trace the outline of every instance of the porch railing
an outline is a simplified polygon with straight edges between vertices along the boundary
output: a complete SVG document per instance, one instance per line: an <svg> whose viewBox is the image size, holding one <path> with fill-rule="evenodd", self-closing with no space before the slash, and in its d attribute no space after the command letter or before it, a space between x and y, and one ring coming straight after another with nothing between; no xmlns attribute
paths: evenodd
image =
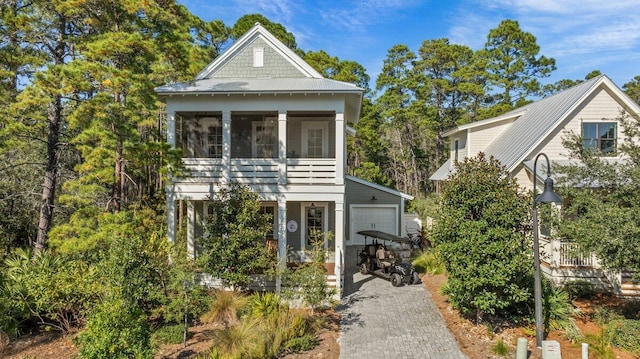
<svg viewBox="0 0 640 359"><path fill-rule="evenodd" d="M336 159L300 159L296 158L286 160L286 184L328 184L335 183L336 177ZM246 184L279 184L279 163L277 159L231 159L229 171L229 180ZM190 181L207 182L221 182L223 178L224 165L221 159L199 158L184 158L183 162L189 174Z"/></svg>
<svg viewBox="0 0 640 359"><path fill-rule="evenodd" d="M559 265L562 266L594 267L598 266L597 260L593 254L586 254L581 252L579 244L574 242L569 242L561 241L559 249Z"/></svg>

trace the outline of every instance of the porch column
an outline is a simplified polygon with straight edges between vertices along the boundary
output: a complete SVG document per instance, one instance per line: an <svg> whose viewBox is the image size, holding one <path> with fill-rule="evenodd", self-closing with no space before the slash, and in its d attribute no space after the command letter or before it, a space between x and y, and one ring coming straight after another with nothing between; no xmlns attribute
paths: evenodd
<svg viewBox="0 0 640 359"><path fill-rule="evenodd" d="M278 112L278 155L279 159L278 176L278 185L286 185L287 181L287 116L286 112Z"/></svg>
<svg viewBox="0 0 640 359"><path fill-rule="evenodd" d="M175 126L176 115L175 111L169 106L167 108L167 143L173 148L175 148L176 144L176 124Z"/></svg>
<svg viewBox="0 0 640 359"><path fill-rule="evenodd" d="M346 158L347 154L346 153L345 132L344 113L337 113L335 121L335 156L336 161L335 184L338 185L344 185L344 181Z"/></svg>
<svg viewBox="0 0 640 359"><path fill-rule="evenodd" d="M195 259L195 209L194 202L188 199L187 204L187 256L191 259Z"/></svg>
<svg viewBox="0 0 640 359"><path fill-rule="evenodd" d="M287 257L286 249L287 239L287 214L286 206L287 204L286 198L282 195L279 195L278 200L278 258L280 269L286 269ZM281 276L278 275L276 279L276 291L279 293L281 290Z"/></svg>
<svg viewBox="0 0 640 359"><path fill-rule="evenodd" d="M176 219L175 200L175 196L172 190L167 190L166 200L167 202L167 231L168 239L170 243L175 243L176 237Z"/></svg>
<svg viewBox="0 0 640 359"><path fill-rule="evenodd" d="M222 138L223 142L222 155L222 172L221 183L229 183L231 176L231 148L230 144L231 140L231 112L227 110L222 111Z"/></svg>
<svg viewBox="0 0 640 359"><path fill-rule="evenodd" d="M344 248L345 224L344 197L342 200L335 203L335 267L336 285L337 297L340 298L342 294L342 282L344 262Z"/></svg>

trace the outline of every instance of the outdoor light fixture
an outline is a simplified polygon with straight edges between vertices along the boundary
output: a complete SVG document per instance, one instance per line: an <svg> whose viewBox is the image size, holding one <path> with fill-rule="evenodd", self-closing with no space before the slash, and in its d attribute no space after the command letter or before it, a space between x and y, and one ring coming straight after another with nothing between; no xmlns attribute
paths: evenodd
<svg viewBox="0 0 640 359"><path fill-rule="evenodd" d="M550 163L547 155L543 153L539 153L535 158L533 172L533 214L534 254L534 290L535 312L536 338L536 346L541 349L544 330L544 326L542 316L542 298L540 261L539 246L539 225L537 215L537 203L554 203L561 204L562 200L553 190L553 181L551 178ZM544 188L543 193L536 197L537 167L537 161L540 156L544 156L547 164L547 177L544 182Z"/></svg>
<svg viewBox="0 0 640 359"><path fill-rule="evenodd" d="M376 201L377 199L374 194L371 198L371 201Z"/></svg>

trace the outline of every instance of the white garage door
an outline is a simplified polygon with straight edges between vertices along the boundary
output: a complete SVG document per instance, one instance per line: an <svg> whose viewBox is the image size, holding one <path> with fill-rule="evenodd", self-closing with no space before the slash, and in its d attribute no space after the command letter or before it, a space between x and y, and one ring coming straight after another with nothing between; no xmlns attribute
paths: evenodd
<svg viewBox="0 0 640 359"><path fill-rule="evenodd" d="M364 236L357 234L358 231L365 230L376 230L397 235L397 227L398 219L397 215L398 211L397 206L391 206L359 207L354 205L350 209L350 232L349 241L346 242L346 245L357 245L364 244Z"/></svg>

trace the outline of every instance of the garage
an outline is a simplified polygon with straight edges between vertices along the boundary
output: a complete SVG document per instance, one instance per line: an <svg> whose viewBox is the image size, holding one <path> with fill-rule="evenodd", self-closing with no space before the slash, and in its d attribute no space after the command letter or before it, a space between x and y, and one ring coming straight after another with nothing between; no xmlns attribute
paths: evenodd
<svg viewBox="0 0 640 359"><path fill-rule="evenodd" d="M358 231L367 230L375 230L398 235L398 220L399 209L397 205L351 205L350 208L351 221L350 219L349 241L348 245L363 245L365 240L362 235L357 234Z"/></svg>

